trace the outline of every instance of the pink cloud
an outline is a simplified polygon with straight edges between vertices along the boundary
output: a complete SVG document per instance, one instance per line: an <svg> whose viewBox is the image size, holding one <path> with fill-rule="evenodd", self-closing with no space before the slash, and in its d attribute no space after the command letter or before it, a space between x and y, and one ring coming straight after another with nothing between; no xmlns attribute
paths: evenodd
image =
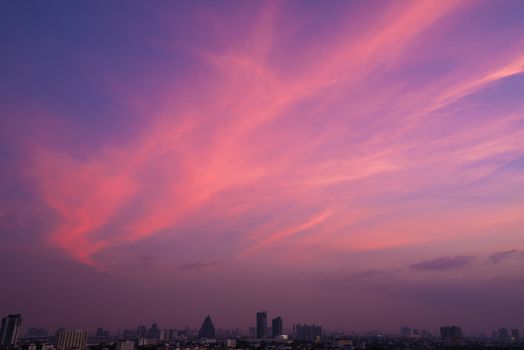
<svg viewBox="0 0 524 350"><path fill-rule="evenodd" d="M224 217L234 223L263 211L273 211L272 217L244 232L238 243L246 254L276 246L303 231L311 231L297 246L323 245L331 249L366 250L425 244L448 237L445 227L472 234L501 222L515 222L522 203L515 203L484 217L481 227L463 225L455 214L439 208L439 225L401 211L393 198L410 203L409 193L430 194L439 187L451 190L492 176L501 160L510 159L524 151L522 128L514 127L523 120L520 113L486 116L482 121L468 120L450 121L455 115L445 109L461 100L522 71L522 58L512 50L505 51L487 67L480 65L472 67L466 73L435 78L436 83L420 87L392 79L387 74L418 58L416 49L440 33L431 29L454 24L450 17L465 15L472 4L457 2L408 2L392 4L370 17L371 26L353 28L349 23L332 23L338 28L336 37L319 40L299 53L295 52L279 55L275 51L300 34L299 20L288 28L280 6L270 2L242 36L246 41L235 39L227 29L217 34L221 42L230 42L221 49L188 48L208 75L204 90L197 82L187 81L183 88L164 86L151 93L155 101L164 100L162 105L146 105L148 96L128 101L144 115L143 129L132 132L126 144L109 143L96 152L81 157L44 146L34 151L32 172L46 204L57 212L58 223L49 240L76 260L97 266L96 255L105 250L133 244L166 230L175 233L193 220L218 221ZM281 68L298 57L303 57L292 74ZM432 123L446 125L445 133L431 129ZM473 211L465 210L467 220L474 220ZM117 96L127 95L114 84ZM219 26L222 19L217 17L213 25ZM283 27L290 29L280 36ZM222 223L224 228L235 224Z"/></svg>

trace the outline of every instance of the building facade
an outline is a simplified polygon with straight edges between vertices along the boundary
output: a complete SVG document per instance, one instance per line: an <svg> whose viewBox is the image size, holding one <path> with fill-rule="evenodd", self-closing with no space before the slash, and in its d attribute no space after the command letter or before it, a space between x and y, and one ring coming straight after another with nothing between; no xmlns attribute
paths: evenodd
<svg viewBox="0 0 524 350"><path fill-rule="evenodd" d="M267 337L267 311L260 311L262 312L257 312L256 323L256 338L261 339L263 339Z"/></svg>
<svg viewBox="0 0 524 350"><path fill-rule="evenodd" d="M55 346L57 350L70 350L72 349L85 350L87 345L88 333L84 331L80 330L69 330L61 329L57 331L55 338Z"/></svg>
<svg viewBox="0 0 524 350"><path fill-rule="evenodd" d="M283 334L283 321L281 317L280 316L275 318L272 321L272 337L275 338Z"/></svg>
<svg viewBox="0 0 524 350"><path fill-rule="evenodd" d="M296 337L298 340L305 341L319 341L320 339L323 335L322 327L315 325L316 324L311 325L303 324L305 325L297 324L295 327Z"/></svg>
<svg viewBox="0 0 524 350"><path fill-rule="evenodd" d="M16 345L20 330L22 319L20 314L11 314L6 317L2 319L0 330L0 346L11 347Z"/></svg>
<svg viewBox="0 0 524 350"><path fill-rule="evenodd" d="M209 315L204 319L204 320L199 331L198 336L200 338L214 339L216 337L215 334L215 328L211 319Z"/></svg>

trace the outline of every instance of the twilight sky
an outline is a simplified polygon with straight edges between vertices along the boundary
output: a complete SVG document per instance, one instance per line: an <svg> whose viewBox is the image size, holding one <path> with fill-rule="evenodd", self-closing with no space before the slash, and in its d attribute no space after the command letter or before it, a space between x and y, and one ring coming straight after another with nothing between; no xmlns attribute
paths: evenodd
<svg viewBox="0 0 524 350"><path fill-rule="evenodd" d="M305 322L352 331L372 329L395 331L402 325L435 330L441 324L458 324L469 332L511 327L524 329L524 62L524 1L376 1L313 1L3 2L0 9L0 314L23 313L25 327L132 327L157 321L160 327L198 326L208 313L218 328L253 326L256 311L268 309L270 318L281 314L286 326Z"/></svg>

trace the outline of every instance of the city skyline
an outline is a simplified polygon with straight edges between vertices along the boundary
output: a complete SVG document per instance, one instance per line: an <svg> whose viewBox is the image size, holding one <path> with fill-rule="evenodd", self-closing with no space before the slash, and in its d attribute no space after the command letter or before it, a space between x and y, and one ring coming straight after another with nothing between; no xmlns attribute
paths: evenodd
<svg viewBox="0 0 524 350"><path fill-rule="evenodd" d="M489 338L489 334L473 332L465 333L461 327L454 325L440 326L436 334L426 329L401 326L398 333L385 333L378 330L369 330L363 333L353 332L346 333L342 330L328 330L317 324L306 324L294 323L289 327L283 327L283 320L281 316L274 317L270 328L267 324L268 311L256 312L256 326L243 329L238 328L233 329L215 328L210 314L204 318L199 329L186 326L184 328L160 327L154 321L149 328L142 324L130 329L122 329L110 330L103 327L97 327L95 331L62 327L56 329L54 338L57 343L80 342L86 344L87 336L97 339L104 339L118 337L122 339L147 338L167 341L180 336L204 339L221 338L249 338L261 340L268 339L275 339L279 341L287 341L289 337L293 337L297 340L312 342L316 337L342 339L349 336L397 336L409 338L441 338L442 340L472 338ZM9 314L2 319L0 330L0 345L7 346L15 345L19 339L33 339L54 337L48 331L42 328L28 328L22 336L22 314ZM503 327L492 331L491 339L507 341L511 339L520 340L520 329ZM265 326L263 332L257 332L257 328Z"/></svg>
<svg viewBox="0 0 524 350"><path fill-rule="evenodd" d="M261 336L279 315L285 328L305 323L304 338L315 338L317 328L361 332L376 330L397 334L402 326L439 332L440 327L458 325L465 331L489 333L502 327L524 330L524 303L520 302L524 281L524 1L447 0L220 1L176 2L103 1L75 2L58 0L47 2L5 2L0 13L0 271L0 315L22 314L28 328L130 329L140 324L199 328L208 314L215 328L257 327L254 314L268 310L258 330Z"/></svg>
<svg viewBox="0 0 524 350"><path fill-rule="evenodd" d="M267 323L268 311L256 312L256 319L253 326L229 328L215 327L210 315L204 318L199 327L186 324L182 327L174 327L172 324L161 328L156 322L152 322L150 328L142 323L133 327L118 327L113 329L99 326L94 329L90 329L75 327L60 326L53 330L33 326L22 328L22 318L20 314L10 314L3 318L0 329L0 343L7 345L16 343L17 339L40 338L52 337L56 333L57 338L75 339L73 335L65 336L60 333L73 334L80 332L91 337L102 339L106 338L121 337L125 339L136 338L150 338L164 340L183 334L188 337L205 338L250 337L254 339L279 339L280 336L289 337L293 336L298 340L313 342L316 336L323 335L331 337L358 336L394 336L422 338L439 338L443 339L452 338L490 338L489 333L473 329L464 330L456 325L448 326L440 326L436 329L429 330L422 327L414 328L404 325L392 332L375 329L361 331L338 329L326 329L318 324L296 323L294 322L284 327L284 322L281 316L277 316L271 320L271 326ZM503 327L492 330L490 339L499 339L503 340L511 338L520 339L520 333L519 329L512 327L507 328ZM256 330L263 326L263 331ZM86 340L78 340L82 342Z"/></svg>

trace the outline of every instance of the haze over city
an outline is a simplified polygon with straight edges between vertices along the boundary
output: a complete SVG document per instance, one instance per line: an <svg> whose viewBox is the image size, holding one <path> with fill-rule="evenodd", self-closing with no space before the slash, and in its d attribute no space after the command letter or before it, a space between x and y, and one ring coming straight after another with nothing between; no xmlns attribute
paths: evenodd
<svg viewBox="0 0 524 350"><path fill-rule="evenodd" d="M524 330L524 34L524 1L368 1L92 1L2 2L0 18L0 315L23 314L23 328L130 328L155 322L164 328L199 327L208 314L217 328L247 328L255 325L254 315L262 310L283 318L287 327L297 323L318 324L330 330L396 332L405 325L437 332L440 326L458 324L467 332L487 332L504 327Z"/></svg>

